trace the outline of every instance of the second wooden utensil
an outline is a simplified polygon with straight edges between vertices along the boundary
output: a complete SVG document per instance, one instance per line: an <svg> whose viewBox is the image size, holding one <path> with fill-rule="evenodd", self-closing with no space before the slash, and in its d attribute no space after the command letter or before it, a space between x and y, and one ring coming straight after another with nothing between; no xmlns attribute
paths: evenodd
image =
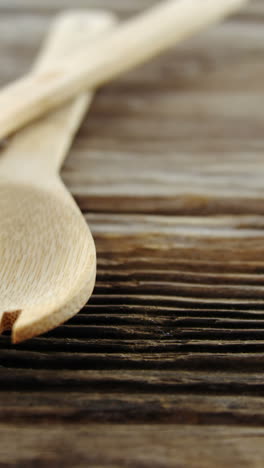
<svg viewBox="0 0 264 468"><path fill-rule="evenodd" d="M120 26L97 44L95 48L87 46L86 51L80 49L72 59L56 65L51 70L38 72L20 80L3 90L0 94L0 107L2 111L0 118L0 138L5 136L37 117L57 106L86 89L91 89L145 61L172 45L199 31L204 27L221 19L243 5L248 0L167 0L136 18Z"/></svg>

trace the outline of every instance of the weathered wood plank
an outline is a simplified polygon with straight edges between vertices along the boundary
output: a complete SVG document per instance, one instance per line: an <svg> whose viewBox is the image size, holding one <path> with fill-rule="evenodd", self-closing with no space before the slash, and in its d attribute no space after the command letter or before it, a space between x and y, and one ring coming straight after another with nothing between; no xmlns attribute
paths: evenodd
<svg viewBox="0 0 264 468"><path fill-rule="evenodd" d="M78 358L77 353L90 353L85 358L80 360L85 366L102 367L107 357L106 367L111 363L112 367L120 366L122 360L124 367L141 368L147 364L153 367L167 366L177 368L185 365L193 369L206 368L211 365L222 369L226 365L231 366L240 363L242 368L250 369L263 368L263 361L264 344L262 340L251 339L247 340L235 339L210 339L203 336L190 339L182 338L179 333L178 339L146 340L126 339L118 337L108 339L101 337L87 339L83 338L57 337L43 337L23 343L17 348L10 345L9 338L1 337L0 344L0 349L18 349L17 353L11 353L7 355L8 362L12 361L14 366L23 361L31 365L31 361L21 354L22 349L35 351L36 364L39 365L37 358L39 351L68 351L73 353L73 365L77 366ZM133 356L138 353L155 353L155 360L147 361L145 355L141 361L140 355ZM165 353L174 353L167 362ZM162 365L156 360L157 356L162 360ZM122 353L122 356L111 356L116 353ZM236 354L244 353L237 359ZM96 353L91 358L88 356L92 353ZM190 353L187 360L185 353ZM186 360L182 362L182 354ZM0 353L4 356L4 351Z"/></svg>
<svg viewBox="0 0 264 468"><path fill-rule="evenodd" d="M95 370L113 370L112 375L115 379L115 372L121 369L149 370L148 376L144 376L149 379L151 370L180 370L187 369L199 371L204 370L230 370L235 369L241 371L246 370L251 372L264 371L263 360L264 344L248 343L239 346L232 343L225 347L225 343L212 344L207 342L202 346L197 342L189 346L183 346L179 343L167 344L158 346L154 344L147 345L136 343L133 350L133 342L127 343L117 351L118 343L113 345L111 350L111 343L108 342L108 349L103 350L99 343L94 343L94 348L82 346L82 342L72 343L76 346L69 346L69 352L62 350L51 341L50 349L41 350L41 344L38 350L1 350L1 358L2 366L16 369L15 374L17 375L18 369L59 369L64 372L56 373L57 385L63 385L66 369ZM9 383L5 382L6 375L3 368L0 373L1 385L6 387ZM25 383L22 375L22 380L17 382L18 388L27 382L27 377L31 374L25 374ZM78 387L80 375L77 374L73 384ZM46 386L52 385L49 380L49 374L47 374ZM64 349L68 347L63 342ZM212 376L208 375L209 381ZM254 356L254 345L256 354ZM86 383L89 388L88 379ZM88 373L88 377L93 375Z"/></svg>
<svg viewBox="0 0 264 468"><path fill-rule="evenodd" d="M28 423L46 423L52 424L60 422L71 423L105 423L109 422L116 423L135 423L184 424L201 425L206 424L211 425L223 423L227 424L259 427L263 426L264 420L263 399L252 396L245 396L241 397L226 395L224 397L212 395L199 395L187 394L167 395L155 393L143 394L138 393L128 394L115 393L59 392L45 392L45 399L42 391L27 392L1 392L1 397L5 402L5 406L0 409L1 422L21 424L26 419Z"/></svg>
<svg viewBox="0 0 264 468"><path fill-rule="evenodd" d="M52 357L50 354L49 369L35 369L33 373L31 368L21 369L17 368L15 372L11 366L1 370L1 390L39 391L64 390L66 394L71 391L100 392L141 393L187 394L237 395L237 397L243 395L264 396L264 386L263 373L223 372L213 372L200 371L196 372L179 370L165 370L155 369L147 372L146 378L146 370L122 369L113 371L104 369L75 369L65 370L58 372L56 368L52 369ZM40 361L46 358L41 352L39 357L35 357ZM153 353L151 359L159 359Z"/></svg>
<svg viewBox="0 0 264 468"><path fill-rule="evenodd" d="M64 179L75 195L83 210L94 211L188 214L220 214L263 213L262 184L262 163L263 141L262 133L263 107L261 74L262 52L259 48L262 41L257 31L261 34L262 26L255 27L255 36L250 33L251 29L244 25L233 26L225 25L204 34L202 38L190 41L174 52L137 71L104 90L95 102L93 111L83 128L63 172Z"/></svg>
<svg viewBox="0 0 264 468"><path fill-rule="evenodd" d="M122 356L123 363L128 367L142 367L139 355L134 361L134 353L165 353L169 352L174 353L174 359L169 361L169 366L175 368L187 366L193 370L212 366L218 369L226 366L237 366L240 361L241 366L249 371L263 368L263 358L262 354L264 350L264 343L260 340L245 340L220 339L222 340L204 338L188 339L169 340L128 340L123 338L107 339L101 337L95 339L55 337L39 337L37 341L31 340L22 344L17 348L10 345L9 337L1 337L0 344L0 349L17 349L18 353L13 356L14 363L16 356L21 357L20 349L39 351L68 351L74 353L106 353L110 355L107 367L111 361L111 355L114 353L126 353L126 356ZM90 363L103 365L105 354L97 358L97 361L89 360ZM184 361L181 361L182 353L191 353L188 357L185 354ZM114 358L112 361L120 365L120 361ZM241 362L236 355L242 353ZM87 368L88 362L84 360ZM159 363L155 361L157 367Z"/></svg>
<svg viewBox="0 0 264 468"><path fill-rule="evenodd" d="M22 427L14 425L1 425L0 430L2 446L2 463L6 466L35 466L37 461L44 468L52 466L76 467L91 466L98 468L108 467L115 468L131 467L140 468L172 468L179 467L190 468L221 468L225 466L233 466L249 468L262 468L263 464L264 449L263 440L264 432L262 428L245 428L214 426L203 426L197 427L190 425L171 426L147 425L87 425L73 424L67 425L58 423L51 426L47 423L37 427L33 424ZM12 461L9 460L12 452Z"/></svg>

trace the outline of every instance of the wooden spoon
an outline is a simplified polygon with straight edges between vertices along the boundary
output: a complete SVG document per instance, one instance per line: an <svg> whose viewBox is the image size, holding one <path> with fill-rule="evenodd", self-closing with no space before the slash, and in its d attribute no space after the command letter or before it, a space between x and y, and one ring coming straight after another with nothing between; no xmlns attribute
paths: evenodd
<svg viewBox="0 0 264 468"><path fill-rule="evenodd" d="M49 330L73 316L86 302L93 290L96 272L96 255L94 243L89 229L79 209L59 178L58 171L77 128L92 98L92 93L87 93L51 115L24 130L13 139L0 159L0 299L0 321L1 331L12 328L12 341L16 343ZM43 72L60 59L68 54L73 55L74 50L84 43L94 42L113 27L115 21L112 15L102 12L87 13L82 11L63 15L55 22L55 27L37 64L37 72Z"/></svg>
<svg viewBox="0 0 264 468"><path fill-rule="evenodd" d="M77 95L82 91L96 87L151 58L176 43L198 32L203 28L220 20L245 4L247 0L168 0L162 2L137 17L122 24L99 41L96 47L83 45L70 60L60 61L50 70L40 70L10 85L0 93L0 107L2 111L0 117L0 139L39 116Z"/></svg>

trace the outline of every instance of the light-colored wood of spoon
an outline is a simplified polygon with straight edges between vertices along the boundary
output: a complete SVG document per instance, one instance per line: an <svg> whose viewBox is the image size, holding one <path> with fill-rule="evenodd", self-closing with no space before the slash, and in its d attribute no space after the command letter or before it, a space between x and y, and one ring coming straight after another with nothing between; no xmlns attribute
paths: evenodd
<svg viewBox="0 0 264 468"><path fill-rule="evenodd" d="M0 138L5 136L48 111L61 104L71 97L78 95L82 91L94 88L121 74L160 53L170 46L198 32L203 28L222 19L242 6L248 0L168 0L162 2L148 11L116 28L98 43L96 47L82 47L71 60L60 62L49 71L41 70L8 86L0 92L0 107L2 111L0 117Z"/></svg>
<svg viewBox="0 0 264 468"><path fill-rule="evenodd" d="M79 209L59 178L58 171L73 137L92 98L92 92L79 97L59 110L25 129L15 136L0 158L0 317L1 331L12 328L12 341L16 343L48 331L74 315L86 302L93 290L96 272L96 254L93 239L86 223ZM111 29L115 23L114 17L106 12L82 12L67 13L59 17L36 66L38 73L49 69L50 65L69 54L73 55L75 49L89 42L96 44L96 40Z"/></svg>

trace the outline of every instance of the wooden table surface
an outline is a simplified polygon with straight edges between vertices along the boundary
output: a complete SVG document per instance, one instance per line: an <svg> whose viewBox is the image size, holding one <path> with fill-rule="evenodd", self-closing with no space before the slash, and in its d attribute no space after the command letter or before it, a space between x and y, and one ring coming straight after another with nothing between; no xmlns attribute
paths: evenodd
<svg viewBox="0 0 264 468"><path fill-rule="evenodd" d="M94 294L89 304L71 321L46 335L13 347L7 334L0 339L0 467L17 467L178 468L263 467L264 447L264 77L264 0L252 0L249 6L223 24L209 29L152 62L126 75L100 90L63 167L63 178L83 210L94 235L98 254L98 277ZM55 13L74 4L69 0L0 0L0 85L28 70ZM76 0L74 7L108 7L124 18L152 4L153 0Z"/></svg>

